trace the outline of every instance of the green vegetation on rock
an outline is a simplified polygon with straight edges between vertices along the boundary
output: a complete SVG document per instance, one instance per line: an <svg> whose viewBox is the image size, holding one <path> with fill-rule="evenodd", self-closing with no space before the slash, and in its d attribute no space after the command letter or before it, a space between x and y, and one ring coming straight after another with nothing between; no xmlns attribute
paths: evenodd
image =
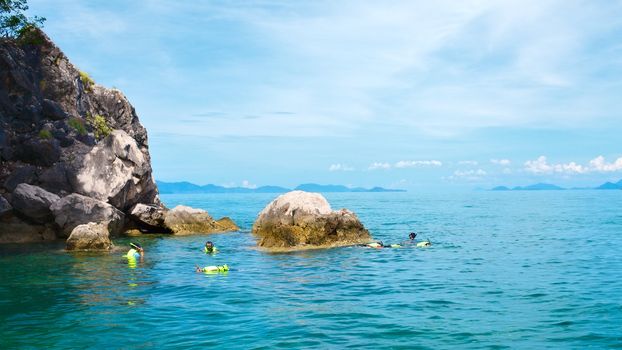
<svg viewBox="0 0 622 350"><path fill-rule="evenodd" d="M50 131L46 129L42 129L39 133L39 138L44 139L51 139L53 137Z"/></svg>
<svg viewBox="0 0 622 350"><path fill-rule="evenodd" d="M87 117L88 122L90 123L93 128L94 136L99 140L104 138L110 134L113 130L108 125L106 120L103 116L98 114L94 116L89 115Z"/></svg>
<svg viewBox="0 0 622 350"><path fill-rule="evenodd" d="M89 91L91 90L94 83L93 79L87 73L83 71L79 71L80 79L85 89Z"/></svg>
<svg viewBox="0 0 622 350"><path fill-rule="evenodd" d="M72 118L68 120L68 125L74 129L78 134L83 136L87 134L87 131L84 124L83 120L78 118Z"/></svg>

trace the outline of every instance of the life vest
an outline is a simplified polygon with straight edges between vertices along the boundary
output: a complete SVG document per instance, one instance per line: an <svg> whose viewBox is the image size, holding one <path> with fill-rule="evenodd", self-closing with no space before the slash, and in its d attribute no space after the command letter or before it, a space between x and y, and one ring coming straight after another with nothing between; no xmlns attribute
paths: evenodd
<svg viewBox="0 0 622 350"><path fill-rule="evenodd" d="M132 248L127 252L126 257L129 259L133 259L138 258L140 257L140 253L139 253L133 248Z"/></svg>
<svg viewBox="0 0 622 350"><path fill-rule="evenodd" d="M214 254L218 252L218 249L215 247L213 247L211 253L205 246L204 248L204 253L207 254Z"/></svg>

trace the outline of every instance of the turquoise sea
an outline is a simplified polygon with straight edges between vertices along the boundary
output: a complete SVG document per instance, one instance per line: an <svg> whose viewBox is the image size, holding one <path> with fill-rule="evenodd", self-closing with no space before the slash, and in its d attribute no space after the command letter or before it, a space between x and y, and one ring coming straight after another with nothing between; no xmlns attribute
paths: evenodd
<svg viewBox="0 0 622 350"><path fill-rule="evenodd" d="M169 207L181 203L206 209L215 216L231 216L244 230L236 233L184 237L146 236L136 238L146 249L146 259L133 268L121 257L130 239L124 238L114 241L119 250L107 255L65 253L62 243L0 246L0 348L217 348L236 349L323 348L392 349L587 349L622 348L622 191L480 192L452 193L341 193L325 194L334 208L346 207L356 212L376 238L388 243L403 241L413 229L434 243L429 249L373 249L353 247L285 254L267 254L253 249L254 241L249 231L256 214L276 196L269 194L164 195L162 199ZM231 266L229 273L208 275L194 272L194 265L224 264ZM207 239L214 241L221 253L212 257L202 254L201 249Z"/></svg>

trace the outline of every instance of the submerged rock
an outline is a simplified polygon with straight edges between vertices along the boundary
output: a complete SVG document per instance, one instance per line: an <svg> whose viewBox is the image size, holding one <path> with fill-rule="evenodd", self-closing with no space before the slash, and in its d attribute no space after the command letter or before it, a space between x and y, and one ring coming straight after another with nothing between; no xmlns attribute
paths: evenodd
<svg viewBox="0 0 622 350"><path fill-rule="evenodd" d="M321 194L301 191L293 191L279 196L264 208L259 214L253 226L252 232L258 239L258 247L293 250L317 247L329 247L350 245L368 242L372 237L354 213L346 209L332 211L330 205Z"/></svg>
<svg viewBox="0 0 622 350"><path fill-rule="evenodd" d="M109 236L108 225L101 223L95 223L92 222L76 226L72 231L66 242L66 250L87 250L91 251L96 250L109 250L114 248Z"/></svg>
<svg viewBox="0 0 622 350"><path fill-rule="evenodd" d="M236 231L240 229L237 226L231 219L226 217L219 220L215 220L204 210L180 205L164 213L164 226L169 229L172 233L180 235L198 233L212 233Z"/></svg>
<svg viewBox="0 0 622 350"><path fill-rule="evenodd" d="M92 198L77 194L71 194L61 199L52 205L51 209L54 215L56 224L62 229L61 235L68 236L76 226L92 222L105 224L111 234L116 235L122 232L125 217L123 213L109 204Z"/></svg>

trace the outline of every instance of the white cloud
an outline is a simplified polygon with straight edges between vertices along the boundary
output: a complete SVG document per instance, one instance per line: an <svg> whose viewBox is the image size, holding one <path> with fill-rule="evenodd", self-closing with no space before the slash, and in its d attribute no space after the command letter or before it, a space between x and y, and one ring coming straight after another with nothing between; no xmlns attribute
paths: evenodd
<svg viewBox="0 0 622 350"><path fill-rule="evenodd" d="M606 163L603 156L598 156L589 162L590 167L593 171L602 172L613 172L622 170L622 157L618 158L612 163Z"/></svg>
<svg viewBox="0 0 622 350"><path fill-rule="evenodd" d="M375 162L369 165L368 170L386 169L390 169L391 167L392 166L388 163L384 162Z"/></svg>
<svg viewBox="0 0 622 350"><path fill-rule="evenodd" d="M258 187L256 186L258 185L252 184L247 180L243 180L242 183L241 187L250 189L254 189Z"/></svg>
<svg viewBox="0 0 622 350"><path fill-rule="evenodd" d="M575 162L552 164L548 163L546 156L541 156L534 160L530 160L524 163L525 171L537 174L551 174L556 173L569 175L570 174L583 174L593 172L614 172L622 170L622 157L618 158L613 163L606 163L604 156L599 156L589 161L588 165L582 165Z"/></svg>
<svg viewBox="0 0 622 350"><path fill-rule="evenodd" d="M479 164L477 161L467 160L463 160L458 162L459 165L470 165L475 166Z"/></svg>
<svg viewBox="0 0 622 350"><path fill-rule="evenodd" d="M439 167L442 166L442 162L437 160L419 160L415 161L411 160L401 160L403 161L399 161L394 164L395 168L408 168L412 167L429 166Z"/></svg>
<svg viewBox="0 0 622 350"><path fill-rule="evenodd" d="M352 167L345 164L342 164L339 163L335 164L331 164L328 170L331 172L338 171L352 171L356 170Z"/></svg>
<svg viewBox="0 0 622 350"><path fill-rule="evenodd" d="M493 164L505 166L509 165L512 162L508 159L490 159L490 162Z"/></svg>
<svg viewBox="0 0 622 350"><path fill-rule="evenodd" d="M472 169L468 170L458 170L454 171L452 175L446 178L446 179L451 180L457 180L476 181L480 180L485 176L487 175L487 172L482 169Z"/></svg>

